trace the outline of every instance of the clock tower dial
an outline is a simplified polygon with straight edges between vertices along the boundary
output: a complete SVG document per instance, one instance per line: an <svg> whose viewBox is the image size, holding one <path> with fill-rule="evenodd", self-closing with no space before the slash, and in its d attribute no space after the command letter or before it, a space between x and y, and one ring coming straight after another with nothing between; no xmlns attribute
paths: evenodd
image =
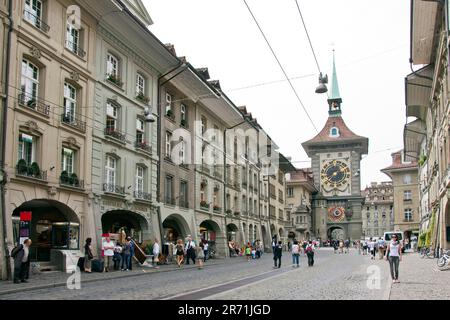
<svg viewBox="0 0 450 320"><path fill-rule="evenodd" d="M326 189L337 189L343 192L347 187L348 183L350 179L350 169L348 165L343 161L334 159L323 164L321 171L321 176L322 186Z"/></svg>

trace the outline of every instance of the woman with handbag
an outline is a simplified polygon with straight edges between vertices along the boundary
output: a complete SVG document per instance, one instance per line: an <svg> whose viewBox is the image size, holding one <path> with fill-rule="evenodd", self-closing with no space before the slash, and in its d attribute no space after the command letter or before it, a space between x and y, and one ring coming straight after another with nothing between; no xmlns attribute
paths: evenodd
<svg viewBox="0 0 450 320"><path fill-rule="evenodd" d="M93 258L92 247L91 245L92 239L87 237L86 242L84 247L85 253L84 268L86 273L91 273L91 261L94 257Z"/></svg>

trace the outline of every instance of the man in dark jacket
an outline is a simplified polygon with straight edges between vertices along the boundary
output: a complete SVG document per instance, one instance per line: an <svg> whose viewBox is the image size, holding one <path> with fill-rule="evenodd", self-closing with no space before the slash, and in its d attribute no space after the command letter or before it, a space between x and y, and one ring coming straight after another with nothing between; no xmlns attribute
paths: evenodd
<svg viewBox="0 0 450 320"><path fill-rule="evenodd" d="M283 249L282 245L282 241L280 241L279 240L278 245L275 246L274 253L274 268L277 268L277 259L278 261L278 268L282 267L281 266L282 249Z"/></svg>
<svg viewBox="0 0 450 320"><path fill-rule="evenodd" d="M29 250L32 242L30 239L26 239L23 245L19 245L13 249L11 255L14 260L14 283L27 282L26 277L28 273L29 263Z"/></svg>

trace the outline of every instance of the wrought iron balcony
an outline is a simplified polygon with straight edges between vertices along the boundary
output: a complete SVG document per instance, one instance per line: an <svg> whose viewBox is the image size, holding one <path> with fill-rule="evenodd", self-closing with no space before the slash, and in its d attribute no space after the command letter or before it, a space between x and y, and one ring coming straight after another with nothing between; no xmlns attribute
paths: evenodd
<svg viewBox="0 0 450 320"><path fill-rule="evenodd" d="M112 128L105 128L104 135L105 133L105 136L111 137L120 141L124 143L126 142L126 135Z"/></svg>
<svg viewBox="0 0 450 320"><path fill-rule="evenodd" d="M39 113L49 117L50 113L50 106L43 103L43 102L36 98L28 95L24 93L20 93L18 97L18 101L19 105L32 109Z"/></svg>
<svg viewBox="0 0 450 320"><path fill-rule="evenodd" d="M37 28L46 33L48 33L50 29L50 27L39 17L30 11L26 10L24 10L24 16L25 20L26 20L32 24Z"/></svg>
<svg viewBox="0 0 450 320"><path fill-rule="evenodd" d="M80 119L82 119L82 115L78 114L65 113L61 115L61 122L70 126L82 132L86 132L86 123Z"/></svg>
<svg viewBox="0 0 450 320"><path fill-rule="evenodd" d="M218 206L213 206L213 211L217 213L218 213L222 212L222 208Z"/></svg>
<svg viewBox="0 0 450 320"><path fill-rule="evenodd" d="M60 185L63 186L67 186L77 188L84 189L84 180L80 180L75 174L70 174L72 175L64 174L67 172L65 171L61 174L60 179Z"/></svg>
<svg viewBox="0 0 450 320"><path fill-rule="evenodd" d="M151 193L147 193L142 191L134 191L134 198L142 200L152 201L152 197Z"/></svg>
<svg viewBox="0 0 450 320"><path fill-rule="evenodd" d="M69 50L78 56L82 58L84 58L86 54L86 52L82 49L80 45L76 43L74 43L68 40L66 40L65 44L67 49Z"/></svg>
<svg viewBox="0 0 450 320"><path fill-rule="evenodd" d="M125 187L112 184L104 183L103 186L103 191L113 193L124 195L125 193Z"/></svg>
<svg viewBox="0 0 450 320"><path fill-rule="evenodd" d="M147 152L152 153L152 146L150 146L147 142L143 141L145 142L140 141L136 141L135 144L136 149L139 149Z"/></svg>
<svg viewBox="0 0 450 320"><path fill-rule="evenodd" d="M16 168L16 176L18 176L36 179L44 181L47 181L47 171L37 170L30 166L19 166L19 164Z"/></svg>

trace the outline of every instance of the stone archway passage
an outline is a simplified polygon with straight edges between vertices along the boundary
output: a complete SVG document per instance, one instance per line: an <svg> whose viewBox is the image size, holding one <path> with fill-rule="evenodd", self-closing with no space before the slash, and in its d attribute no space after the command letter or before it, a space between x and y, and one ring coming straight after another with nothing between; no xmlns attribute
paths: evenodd
<svg viewBox="0 0 450 320"><path fill-rule="evenodd" d="M329 228L327 234L328 232L328 238L332 240L344 240L345 238L345 233L343 228L338 226L333 226Z"/></svg>
<svg viewBox="0 0 450 320"><path fill-rule="evenodd" d="M68 250L66 249L77 250L80 246L80 222L76 213L68 206L58 201L46 199L35 199L30 201L25 202L13 211L12 216L14 241L18 243L20 235L20 212L31 212L31 220L29 230L29 237L32 241L32 246L30 250L30 261L51 261L51 253L53 249Z"/></svg>
<svg viewBox="0 0 450 320"><path fill-rule="evenodd" d="M131 211L123 210L112 210L114 211L109 211L103 214L101 218L102 224L102 232L105 233L123 234L123 233L127 236L131 236L136 242L141 243L145 240L151 240L151 230L149 230L149 226L147 221L144 217L137 213Z"/></svg>
<svg viewBox="0 0 450 320"><path fill-rule="evenodd" d="M200 223L199 227L200 231L200 241L207 241L209 245L209 250L215 251L217 256L227 256L227 246L226 237L224 233L216 222L212 220L205 220Z"/></svg>
<svg viewBox="0 0 450 320"><path fill-rule="evenodd" d="M163 222L163 228L164 230L163 235L164 237L163 242L167 242L166 241L174 243L179 239L184 240L187 236L191 234L191 231L187 222L181 215L177 214L170 214Z"/></svg>

